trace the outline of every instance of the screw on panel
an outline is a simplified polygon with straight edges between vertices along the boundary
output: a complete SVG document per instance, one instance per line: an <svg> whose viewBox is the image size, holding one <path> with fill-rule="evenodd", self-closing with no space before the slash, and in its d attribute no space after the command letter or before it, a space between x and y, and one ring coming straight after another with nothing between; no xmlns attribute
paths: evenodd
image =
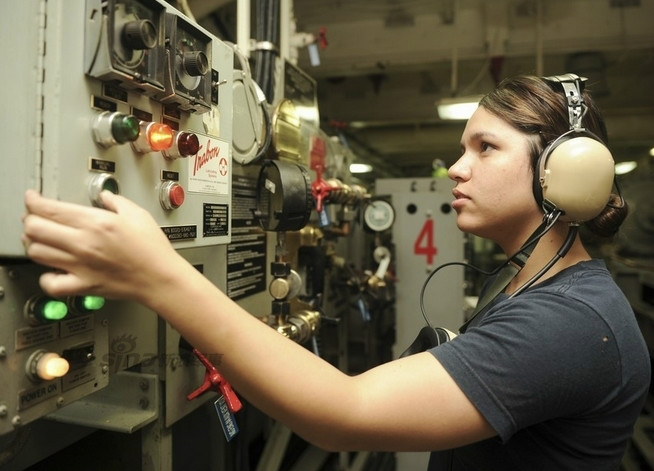
<svg viewBox="0 0 654 471"><path fill-rule="evenodd" d="M7 355L6 347L2 345L0 345L0 358L5 358Z"/></svg>
<svg viewBox="0 0 654 471"><path fill-rule="evenodd" d="M0 299L4 298L5 292L5 291L4 287L0 286Z"/></svg>
<svg viewBox="0 0 654 471"><path fill-rule="evenodd" d="M149 404L149 400L146 398L141 398L139 401L139 406L144 410L148 408Z"/></svg>
<svg viewBox="0 0 654 471"><path fill-rule="evenodd" d="M147 380L143 379L142 378L139 382L139 386L141 390L146 391L149 389L149 384Z"/></svg>
<svg viewBox="0 0 654 471"><path fill-rule="evenodd" d="M18 415L17 415L13 417L11 422L14 427L17 427L21 425L21 417Z"/></svg>
<svg viewBox="0 0 654 471"><path fill-rule="evenodd" d="M19 277L17 271L15 270L9 270L7 274L10 279L16 279Z"/></svg>
<svg viewBox="0 0 654 471"><path fill-rule="evenodd" d="M64 404L64 398L61 396L57 398L56 402L56 406L58 407L62 407Z"/></svg>
<svg viewBox="0 0 654 471"><path fill-rule="evenodd" d="M108 365L102 365L101 370L103 374L109 373L108 372L109 370Z"/></svg>
<svg viewBox="0 0 654 471"><path fill-rule="evenodd" d="M8 413L8 410L6 405L2 404L0 404L0 417L6 417Z"/></svg>

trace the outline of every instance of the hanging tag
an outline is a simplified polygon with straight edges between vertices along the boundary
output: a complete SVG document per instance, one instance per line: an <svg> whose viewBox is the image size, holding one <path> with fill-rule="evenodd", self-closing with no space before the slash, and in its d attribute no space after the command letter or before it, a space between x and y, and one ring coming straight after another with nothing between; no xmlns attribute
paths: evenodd
<svg viewBox="0 0 654 471"><path fill-rule="evenodd" d="M319 223L320 227L326 227L330 225L330 220L329 216L327 212L326 205L323 205L322 211L320 211L319 216Z"/></svg>
<svg viewBox="0 0 654 471"><path fill-rule="evenodd" d="M239 431L238 425L237 425L234 414L230 411L225 399L222 395L214 402L215 408L221 424L223 431L228 442L232 440L236 436Z"/></svg>
<svg viewBox="0 0 654 471"><path fill-rule="evenodd" d="M310 64L314 67L316 67L320 65L320 57L318 47L315 43L312 43L307 46L309 54L310 62Z"/></svg>
<svg viewBox="0 0 654 471"><path fill-rule="evenodd" d="M359 297L357 300L357 305L361 315L364 322L369 322L371 319L367 304L363 298L364 297Z"/></svg>

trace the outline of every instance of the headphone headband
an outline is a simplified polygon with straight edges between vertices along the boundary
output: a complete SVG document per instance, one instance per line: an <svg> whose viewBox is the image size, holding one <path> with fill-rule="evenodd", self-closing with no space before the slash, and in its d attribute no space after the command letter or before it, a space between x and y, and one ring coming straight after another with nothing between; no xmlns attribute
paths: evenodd
<svg viewBox="0 0 654 471"><path fill-rule="evenodd" d="M582 120L587 111L587 106L584 101L582 93L584 89L585 82L587 81L587 77L581 77L575 74L569 73L562 75L543 77L544 80L554 85L562 88L567 101L569 118L570 130L578 131L583 129Z"/></svg>

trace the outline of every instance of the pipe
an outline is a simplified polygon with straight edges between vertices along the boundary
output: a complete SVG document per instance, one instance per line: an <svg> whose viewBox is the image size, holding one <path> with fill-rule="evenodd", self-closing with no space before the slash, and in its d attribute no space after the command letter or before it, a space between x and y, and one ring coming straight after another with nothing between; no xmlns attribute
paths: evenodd
<svg viewBox="0 0 654 471"><path fill-rule="evenodd" d="M237 39L236 43L239 49L246 59L250 57L250 45L251 33L250 29L251 9L251 5L250 0L237 0Z"/></svg>

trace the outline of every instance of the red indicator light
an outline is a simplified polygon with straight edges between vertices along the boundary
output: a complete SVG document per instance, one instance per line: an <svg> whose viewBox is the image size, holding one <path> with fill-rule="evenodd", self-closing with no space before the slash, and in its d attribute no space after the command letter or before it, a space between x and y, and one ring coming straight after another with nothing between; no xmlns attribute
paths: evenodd
<svg viewBox="0 0 654 471"><path fill-rule="evenodd" d="M177 141L179 152L182 157L186 157L194 155L198 152L200 147L199 140L196 134L192 133L185 132L181 132L178 136Z"/></svg>
<svg viewBox="0 0 654 471"><path fill-rule="evenodd" d="M169 159L185 158L194 155L199 151L200 145L198 136L196 134L189 132L176 132L174 142L171 148L163 151L164 156Z"/></svg>
<svg viewBox="0 0 654 471"><path fill-rule="evenodd" d="M160 123L151 123L147 127L147 137L148 143L152 151L162 151L168 149L173 145L174 139L174 132L170 126Z"/></svg>

